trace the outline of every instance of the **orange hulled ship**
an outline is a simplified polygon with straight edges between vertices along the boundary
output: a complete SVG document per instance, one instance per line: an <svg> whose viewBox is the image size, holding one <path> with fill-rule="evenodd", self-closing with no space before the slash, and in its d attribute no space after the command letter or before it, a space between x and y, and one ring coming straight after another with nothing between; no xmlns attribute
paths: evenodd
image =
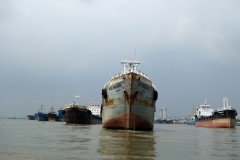
<svg viewBox="0 0 240 160"><path fill-rule="evenodd" d="M200 106L197 110L195 115L195 119L196 127L201 127L220 128L235 128L236 123L236 119L237 113L236 109L230 106L228 106L228 98L223 98L223 107L215 110L211 108L211 105L208 105L205 99L205 104Z"/></svg>

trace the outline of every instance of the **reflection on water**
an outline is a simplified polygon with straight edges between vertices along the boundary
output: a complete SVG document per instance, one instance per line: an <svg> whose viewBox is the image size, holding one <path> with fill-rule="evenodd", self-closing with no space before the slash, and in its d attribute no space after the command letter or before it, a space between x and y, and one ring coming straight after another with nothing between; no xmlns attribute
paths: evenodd
<svg viewBox="0 0 240 160"><path fill-rule="evenodd" d="M146 132L121 130L112 130L102 129L102 125L66 125L65 123L59 122L54 123L50 122L41 123L37 121L17 120L0 120L0 160L24 160L28 159L35 160L66 160L95 159L146 159L155 160L162 159L166 160L171 159L184 160L188 159L201 160L236 160L240 159L240 127L233 129L223 129L201 128L193 126L172 124L170 125L159 124L154 126L154 131L150 132Z"/></svg>
<svg viewBox="0 0 240 160"><path fill-rule="evenodd" d="M64 147L62 151L64 154L61 159L69 159L73 160L86 159L97 159L99 156L96 154L98 146L98 141L99 129L102 127L99 125L68 125L64 124L63 126L62 139L62 145L64 145Z"/></svg>
<svg viewBox="0 0 240 160"><path fill-rule="evenodd" d="M109 158L132 159L132 158L147 159L154 159L155 155L154 142L153 132L146 132L122 130L110 130L102 129L100 133L100 143L99 141L100 148L98 151L100 154L105 155Z"/></svg>
<svg viewBox="0 0 240 160"><path fill-rule="evenodd" d="M197 152L198 156L205 157L223 158L230 159L235 159L239 158L238 152L239 152L238 140L237 142L238 136L236 130L237 129L230 129L212 128L198 128L198 131L196 136L197 142L196 140Z"/></svg>

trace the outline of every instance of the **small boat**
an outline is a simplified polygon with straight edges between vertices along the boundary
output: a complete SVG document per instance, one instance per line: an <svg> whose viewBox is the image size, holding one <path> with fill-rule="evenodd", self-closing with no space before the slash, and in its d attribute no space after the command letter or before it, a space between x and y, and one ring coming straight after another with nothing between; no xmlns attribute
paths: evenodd
<svg viewBox="0 0 240 160"><path fill-rule="evenodd" d="M186 122L186 124L191 125L195 125L196 121L195 123L195 117L191 117L191 119Z"/></svg>
<svg viewBox="0 0 240 160"><path fill-rule="evenodd" d="M194 107L193 106L193 110L191 111L193 111L192 115L189 115L186 122L185 123L185 124L190 125L195 125L196 124L195 117L195 116L197 113Z"/></svg>

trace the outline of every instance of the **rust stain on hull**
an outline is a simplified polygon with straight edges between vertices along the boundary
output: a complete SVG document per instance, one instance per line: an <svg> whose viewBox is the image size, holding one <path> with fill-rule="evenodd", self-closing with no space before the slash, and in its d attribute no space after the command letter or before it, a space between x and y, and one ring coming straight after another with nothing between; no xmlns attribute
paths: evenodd
<svg viewBox="0 0 240 160"><path fill-rule="evenodd" d="M103 123L104 128L115 129L119 129L134 130L152 130L153 128L153 124L152 124L146 120L141 117L137 115L130 114L126 114L121 116L120 117L111 119ZM130 120L130 117L135 117L135 123L134 125L134 121ZM125 124L129 122L133 122L129 124L131 125L127 125Z"/></svg>
<svg viewBox="0 0 240 160"><path fill-rule="evenodd" d="M114 100L112 98L111 100L107 100L105 104L107 106L115 105L114 104Z"/></svg>
<svg viewBox="0 0 240 160"><path fill-rule="evenodd" d="M202 127L217 128L233 128L235 127L235 123L236 123L235 119L227 118L221 118L223 119L209 120L204 121L196 122L196 127Z"/></svg>
<svg viewBox="0 0 240 160"><path fill-rule="evenodd" d="M151 80L142 73L137 72L139 71L133 71L135 72L130 72L123 74L118 74L117 76L113 76L109 82L105 85L103 91L104 95L102 101L102 128L120 129L141 130L152 130L154 123L154 115L156 102L157 98L154 98L154 93L156 92L155 87L152 83Z"/></svg>

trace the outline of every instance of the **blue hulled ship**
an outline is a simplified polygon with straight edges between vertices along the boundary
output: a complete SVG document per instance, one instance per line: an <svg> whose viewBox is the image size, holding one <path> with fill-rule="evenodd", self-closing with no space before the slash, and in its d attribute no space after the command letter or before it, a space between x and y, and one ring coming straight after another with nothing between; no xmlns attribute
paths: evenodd
<svg viewBox="0 0 240 160"><path fill-rule="evenodd" d="M47 114L42 111L43 107L43 105L41 105L41 110L38 111L37 116L37 120L40 121L48 121L48 119Z"/></svg>
<svg viewBox="0 0 240 160"><path fill-rule="evenodd" d="M58 120L62 122L63 122L67 121L65 119L65 110L63 108L59 108L58 113Z"/></svg>
<svg viewBox="0 0 240 160"><path fill-rule="evenodd" d="M35 113L34 116L34 120L38 120L38 113Z"/></svg>

